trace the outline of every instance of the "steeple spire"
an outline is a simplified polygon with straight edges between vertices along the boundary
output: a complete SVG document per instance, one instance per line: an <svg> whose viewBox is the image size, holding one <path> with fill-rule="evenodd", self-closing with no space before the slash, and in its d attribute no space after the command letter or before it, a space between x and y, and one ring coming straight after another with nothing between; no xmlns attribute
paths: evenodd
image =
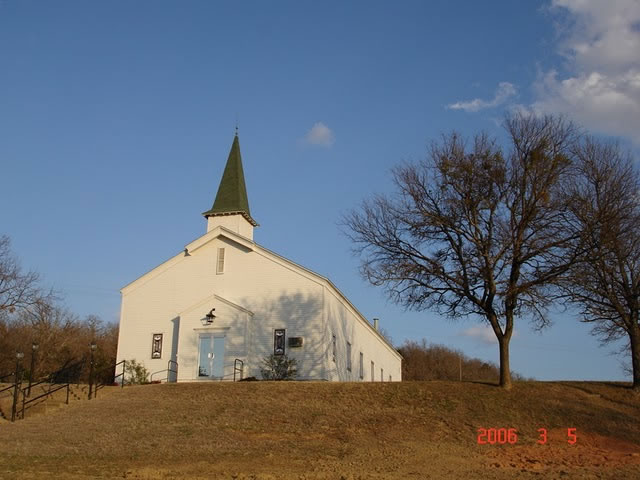
<svg viewBox="0 0 640 480"><path fill-rule="evenodd" d="M251 218L243 170L237 128L227 161L212 208L204 213L205 218L216 216L241 215L253 226L258 226L257 222Z"/></svg>

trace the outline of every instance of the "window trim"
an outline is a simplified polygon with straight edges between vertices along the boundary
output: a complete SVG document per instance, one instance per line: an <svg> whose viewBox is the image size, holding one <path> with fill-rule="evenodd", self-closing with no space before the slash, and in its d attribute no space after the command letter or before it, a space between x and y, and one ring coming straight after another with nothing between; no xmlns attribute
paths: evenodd
<svg viewBox="0 0 640 480"><path fill-rule="evenodd" d="M220 246L217 250L216 267L216 274L224 274L225 268L225 248Z"/></svg>
<svg viewBox="0 0 640 480"><path fill-rule="evenodd" d="M286 351L286 329L282 328L280 329L274 329L274 350L273 352L274 356L278 356L285 355ZM281 348L278 348L278 344L281 340Z"/></svg>
<svg viewBox="0 0 640 480"><path fill-rule="evenodd" d="M337 339L335 334L333 334L332 337L332 360L335 364L336 363L337 351Z"/></svg>
<svg viewBox="0 0 640 480"><path fill-rule="evenodd" d="M363 352L360 352L360 358L359 373L359 377L361 380L364 379L364 357Z"/></svg>
<svg viewBox="0 0 640 480"><path fill-rule="evenodd" d="M162 359L162 355L163 333L152 333L152 344L151 359Z"/></svg>
<svg viewBox="0 0 640 480"><path fill-rule="evenodd" d="M352 361L351 357L352 351L352 345L350 342L346 342L346 356L347 354L346 361L346 368L348 372L352 372Z"/></svg>

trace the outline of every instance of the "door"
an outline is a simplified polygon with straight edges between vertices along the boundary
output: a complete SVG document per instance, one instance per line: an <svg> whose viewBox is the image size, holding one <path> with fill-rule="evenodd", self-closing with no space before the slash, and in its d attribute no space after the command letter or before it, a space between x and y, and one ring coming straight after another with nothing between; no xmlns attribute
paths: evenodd
<svg viewBox="0 0 640 480"><path fill-rule="evenodd" d="M222 379L224 375L224 347L225 339L224 335L205 334L199 336L198 378Z"/></svg>

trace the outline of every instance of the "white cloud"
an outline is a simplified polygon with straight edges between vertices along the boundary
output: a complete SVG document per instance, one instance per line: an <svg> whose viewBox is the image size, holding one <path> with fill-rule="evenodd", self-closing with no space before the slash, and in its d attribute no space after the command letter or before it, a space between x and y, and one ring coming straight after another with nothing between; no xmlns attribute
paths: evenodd
<svg viewBox="0 0 640 480"><path fill-rule="evenodd" d="M459 110L463 110L467 112L476 112L482 109L493 108L503 104L510 98L516 95L516 87L512 84L508 82L500 82L497 88L493 99L489 100L483 100L478 98L468 101L461 101L447 105L447 109Z"/></svg>
<svg viewBox="0 0 640 480"><path fill-rule="evenodd" d="M568 60L566 73L561 74L554 70L541 73L535 84L536 101L532 105L532 109L537 112L564 113L586 127L603 133L631 138L635 143L640 145L640 2L636 0L552 0L552 11L565 15L558 25L561 36L559 50Z"/></svg>
<svg viewBox="0 0 640 480"><path fill-rule="evenodd" d="M560 45L561 51L571 59L575 60L576 64L589 70L616 69L626 70L629 65L639 61L640 43L640 30L637 25L640 20L640 2L636 0L552 0L552 10L569 15L558 26L563 39Z"/></svg>
<svg viewBox="0 0 640 480"><path fill-rule="evenodd" d="M488 345L493 345L497 343L497 339L495 334L493 330L490 326L484 325L476 325L478 326L471 327L460 332L460 335L470 337L477 340L481 343Z"/></svg>
<svg viewBox="0 0 640 480"><path fill-rule="evenodd" d="M313 126L307 133L304 138L305 143L312 145L320 146L328 148L334 144L335 138L333 132L325 125L321 122L316 122Z"/></svg>
<svg viewBox="0 0 640 480"><path fill-rule="evenodd" d="M478 325L466 329L459 332L460 337L461 336L469 337L474 339L480 343L486 345L495 345L497 342L497 338L494 331L492 327L486 324ZM520 337L515 328L513 331L512 338Z"/></svg>
<svg viewBox="0 0 640 480"><path fill-rule="evenodd" d="M587 127L609 134L630 137L635 143L640 144L640 70L633 69L620 74L603 73L596 71L562 79L558 78L557 72L552 71L540 76L535 86L539 98L532 106L533 110L540 112L565 113Z"/></svg>

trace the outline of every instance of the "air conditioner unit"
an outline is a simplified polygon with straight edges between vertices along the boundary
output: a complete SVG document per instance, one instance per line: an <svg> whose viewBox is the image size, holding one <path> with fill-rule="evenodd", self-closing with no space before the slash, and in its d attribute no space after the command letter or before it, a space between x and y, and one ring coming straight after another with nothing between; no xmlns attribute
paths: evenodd
<svg viewBox="0 0 640 480"><path fill-rule="evenodd" d="M289 337L288 340L288 346L291 348L298 348L302 347L303 343L303 337Z"/></svg>

